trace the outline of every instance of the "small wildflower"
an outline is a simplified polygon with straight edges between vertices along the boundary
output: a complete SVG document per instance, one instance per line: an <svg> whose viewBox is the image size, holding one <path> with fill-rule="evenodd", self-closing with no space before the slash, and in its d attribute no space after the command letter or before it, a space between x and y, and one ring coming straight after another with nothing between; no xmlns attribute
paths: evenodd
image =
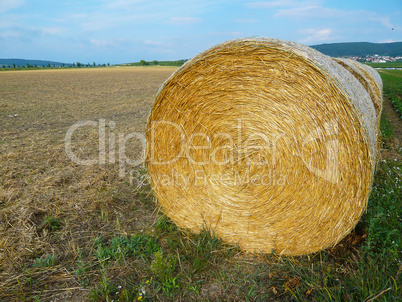
<svg viewBox="0 0 402 302"><path fill-rule="evenodd" d="M121 289L123 287L120 285L119 284L118 289Z"/></svg>

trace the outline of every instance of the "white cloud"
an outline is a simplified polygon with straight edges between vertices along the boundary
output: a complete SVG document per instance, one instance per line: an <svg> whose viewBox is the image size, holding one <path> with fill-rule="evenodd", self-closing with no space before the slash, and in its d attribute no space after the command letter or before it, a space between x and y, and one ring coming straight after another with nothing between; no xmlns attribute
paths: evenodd
<svg viewBox="0 0 402 302"><path fill-rule="evenodd" d="M60 27L46 27L41 29L43 34L53 35L60 34L64 29Z"/></svg>
<svg viewBox="0 0 402 302"><path fill-rule="evenodd" d="M162 45L162 42L158 41L149 40L145 40L143 44L145 45L152 46L158 46Z"/></svg>
<svg viewBox="0 0 402 302"><path fill-rule="evenodd" d="M16 31L2 31L4 32L0 32L0 38L18 38L20 37L20 33Z"/></svg>
<svg viewBox="0 0 402 302"><path fill-rule="evenodd" d="M327 41L333 40L332 33L333 35L333 30L328 28L315 29L313 28L309 28L307 29L303 29L298 31L298 35L299 34L307 36L299 41L302 43L307 43L305 44L314 43L321 43Z"/></svg>
<svg viewBox="0 0 402 302"><path fill-rule="evenodd" d="M1 16L0 21L0 29L7 29L13 26L15 26L19 24L20 22L19 23L20 18L17 17L20 17L14 14L11 14L7 15Z"/></svg>
<svg viewBox="0 0 402 302"><path fill-rule="evenodd" d="M352 12L344 11L336 9L327 8L319 6L314 5L312 6L305 6L301 7L284 9L278 10L275 16L278 17L289 17L296 18L294 17L305 18L344 18L354 13Z"/></svg>
<svg viewBox="0 0 402 302"><path fill-rule="evenodd" d="M274 1L267 1L251 2L246 4L246 7L256 9L274 9L288 7L303 7L307 6L316 5L318 4L318 2L313 0L309 1L304 1L284 0L276 0Z"/></svg>
<svg viewBox="0 0 402 302"><path fill-rule="evenodd" d="M25 4L25 0L1 0L0 3L0 13L4 13L13 9L15 9L19 7L24 5Z"/></svg>
<svg viewBox="0 0 402 302"><path fill-rule="evenodd" d="M234 37L242 37L243 35L243 33L239 31L235 31L233 32L229 32L228 35Z"/></svg>
<svg viewBox="0 0 402 302"><path fill-rule="evenodd" d="M244 33L239 31L235 31L231 32L211 32L210 35L215 36L219 36L231 38L237 38L244 37Z"/></svg>
<svg viewBox="0 0 402 302"><path fill-rule="evenodd" d="M378 42L381 43L391 43L398 42L392 39L388 39L386 40L382 40Z"/></svg>
<svg viewBox="0 0 402 302"><path fill-rule="evenodd" d="M22 41L29 42L33 40L34 39L39 38L42 34L43 33L41 28L37 27L12 24L9 25L11 26L6 27L2 30L0 32L1 37L4 38L16 38Z"/></svg>
<svg viewBox="0 0 402 302"><path fill-rule="evenodd" d="M322 27L326 26L324 22L335 22L339 23L339 27L350 28L357 30L360 30L360 32L371 31L375 28L386 28L390 30L393 29L398 32L402 30L402 26L396 24L391 21L391 16L380 14L376 12L364 10L344 10L331 8L322 6L320 3L315 3L311 1L297 2L290 0L283 0L285 1L256 2L253 4L257 7L269 7L276 8L274 11L274 17L281 18L287 18L293 20L297 19L299 22L308 21L309 23L314 22L320 22ZM310 38L303 39L303 42L307 43L313 40L313 34L317 35L314 39L320 42L324 37L326 41L330 39L325 35L329 35L328 31L321 29L315 29L313 33L310 34ZM303 3L305 5L299 5Z"/></svg>
<svg viewBox="0 0 402 302"><path fill-rule="evenodd" d="M113 1L107 1L104 6L105 8L109 10L118 9L123 9L125 10L133 8L134 5L138 5L140 3L144 3L147 1L143 0L115 0Z"/></svg>
<svg viewBox="0 0 402 302"><path fill-rule="evenodd" d="M106 40L103 40L91 39L89 42L93 45L97 47L102 47L114 45L114 43L110 41Z"/></svg>
<svg viewBox="0 0 402 302"><path fill-rule="evenodd" d="M401 26L397 24L393 24L391 21L391 18L388 16L379 15L378 13L374 12L375 13L366 12L366 18L371 21L380 23L380 24L389 29L394 30L402 30L402 28Z"/></svg>
<svg viewBox="0 0 402 302"><path fill-rule="evenodd" d="M339 20L339 22L353 24L362 24L363 22L367 22L376 23L385 27L389 29L401 29L401 26L392 23L389 16L382 15L376 12L372 12L364 10L351 10L351 11L329 8L317 5L313 5L311 6L307 6L287 8L277 10L274 16L284 18L296 18L304 20L306 19L311 20L318 19L335 20Z"/></svg>
<svg viewBox="0 0 402 302"><path fill-rule="evenodd" d="M250 24L258 22L258 21L259 20L255 19L249 18L251 19L238 19L234 21L237 23L246 24Z"/></svg>
<svg viewBox="0 0 402 302"><path fill-rule="evenodd" d="M175 52L179 44L175 43L171 40L175 38L172 38L163 37L159 40L146 40L144 44L145 44L144 49L146 49L147 53L150 54L171 54ZM157 58L159 61L160 59Z"/></svg>
<svg viewBox="0 0 402 302"><path fill-rule="evenodd" d="M199 23L203 21L203 19L194 17L173 17L167 22L176 25L185 25Z"/></svg>

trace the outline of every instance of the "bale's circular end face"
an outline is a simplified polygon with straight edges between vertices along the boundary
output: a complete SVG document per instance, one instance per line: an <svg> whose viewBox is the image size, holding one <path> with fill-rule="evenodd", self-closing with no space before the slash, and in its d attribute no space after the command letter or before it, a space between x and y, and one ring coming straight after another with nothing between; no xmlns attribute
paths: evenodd
<svg viewBox="0 0 402 302"><path fill-rule="evenodd" d="M313 252L336 244L354 227L366 205L371 185L373 165L373 143L370 139L370 129L366 125L376 121L364 121L365 113L361 113L345 87L318 63L290 47L273 40L235 40L215 47L195 57L169 78L160 89L147 124L147 169L157 197L164 212L180 227L198 232L203 228L209 228L225 241L250 251L275 252L294 255Z"/></svg>

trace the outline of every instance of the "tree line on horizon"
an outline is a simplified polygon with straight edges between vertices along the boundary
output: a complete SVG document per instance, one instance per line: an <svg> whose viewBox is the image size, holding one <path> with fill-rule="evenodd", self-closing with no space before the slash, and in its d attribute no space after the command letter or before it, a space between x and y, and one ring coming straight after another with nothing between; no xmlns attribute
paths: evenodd
<svg viewBox="0 0 402 302"><path fill-rule="evenodd" d="M58 64L53 64L49 63L45 64L32 64L28 63L20 65L17 63L5 64L1 64L0 62L0 68L7 69L25 69L23 68L29 69L50 68L71 68L92 67L103 67L110 66L110 63L104 64L96 64L94 61L91 65L90 63L85 64L78 62L74 62L71 64L62 63Z"/></svg>

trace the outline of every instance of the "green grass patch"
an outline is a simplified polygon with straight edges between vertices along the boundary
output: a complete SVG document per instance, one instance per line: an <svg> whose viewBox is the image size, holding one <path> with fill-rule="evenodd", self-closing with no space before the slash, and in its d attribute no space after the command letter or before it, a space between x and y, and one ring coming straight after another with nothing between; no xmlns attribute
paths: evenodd
<svg viewBox="0 0 402 302"><path fill-rule="evenodd" d="M383 92L385 97L389 99L393 107L398 114L402 120L402 70L387 70L385 71L381 71L379 72L383 81Z"/></svg>
<svg viewBox="0 0 402 302"><path fill-rule="evenodd" d="M103 237L99 237L94 240L94 246L96 251L95 255L98 261L104 261L113 260L119 262L124 260L129 257L135 257L145 259L159 250L158 242L153 238L149 236L145 235L135 235L130 237L122 236L118 236L111 239L109 243L104 243Z"/></svg>
<svg viewBox="0 0 402 302"><path fill-rule="evenodd" d="M384 159L378 164L373 189L369 201L368 209L365 218L365 222L368 227L368 235L366 243L363 247L363 250L368 252L371 257L375 257L378 260L385 261L384 265L387 263L393 264L396 269L402 245L401 237L402 231L402 208L401 204L402 200L402 164L398 161L388 161Z"/></svg>
<svg viewBox="0 0 402 302"><path fill-rule="evenodd" d="M155 259L152 262L150 268L157 280L159 280L162 289L165 294L172 297L179 287L179 283L177 274L175 274L176 269L177 259L174 255L169 255L167 256L163 254L163 251L157 251L154 255Z"/></svg>
<svg viewBox="0 0 402 302"><path fill-rule="evenodd" d="M385 117L384 113L382 113L381 116L380 123L380 127L381 135L383 139L388 139L392 137L393 131L393 127L390 121Z"/></svg>
<svg viewBox="0 0 402 302"><path fill-rule="evenodd" d="M376 68L402 68L402 61L397 61L395 62L376 63L364 63L371 67Z"/></svg>
<svg viewBox="0 0 402 302"><path fill-rule="evenodd" d="M51 216L49 216L45 218L40 227L41 230L45 229L49 231L57 231L61 226L61 221L58 219Z"/></svg>
<svg viewBox="0 0 402 302"><path fill-rule="evenodd" d="M31 265L34 267L50 267L56 265L58 256L57 255L53 256L51 255L47 255L44 257L40 258L36 258L34 263Z"/></svg>

